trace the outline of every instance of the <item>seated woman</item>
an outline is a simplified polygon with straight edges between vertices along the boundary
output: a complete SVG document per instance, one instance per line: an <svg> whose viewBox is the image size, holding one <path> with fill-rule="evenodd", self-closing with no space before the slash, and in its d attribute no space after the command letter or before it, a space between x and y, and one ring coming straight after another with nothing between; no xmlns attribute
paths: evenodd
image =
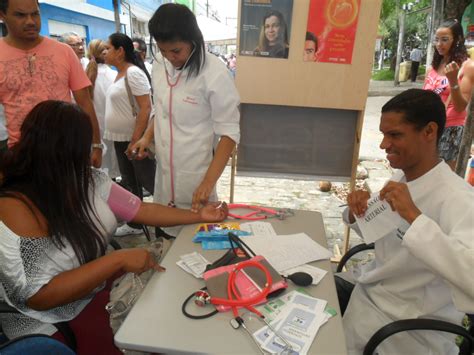
<svg viewBox="0 0 474 355"><path fill-rule="evenodd" d="M0 294L22 314L2 314L1 323L4 333L10 338L33 333L42 333L61 338L53 324L68 321L76 336L79 354L121 354L114 344L105 305L108 301L109 290L104 286L106 281L123 272L140 273L150 269L163 270L148 251L141 248L120 250L105 254L107 244L117 227L118 220L130 221L141 224L166 226L205 222L221 222L227 215L227 206L208 205L195 212L145 202L112 182L105 174L90 168L92 129L89 118L78 106L58 101L46 101L37 105L27 116L21 128L21 140L0 159Z"/></svg>

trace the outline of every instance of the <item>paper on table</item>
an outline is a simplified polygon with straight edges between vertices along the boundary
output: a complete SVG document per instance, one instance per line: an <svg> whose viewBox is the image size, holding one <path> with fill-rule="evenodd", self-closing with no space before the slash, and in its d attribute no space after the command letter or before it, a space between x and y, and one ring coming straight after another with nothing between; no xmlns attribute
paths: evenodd
<svg viewBox="0 0 474 355"><path fill-rule="evenodd" d="M333 255L329 251L314 241L304 233L297 233L299 234L270 236L255 236L247 238L246 242L253 251L258 255L264 256L275 269L280 272L301 265L317 260L328 259Z"/></svg>
<svg viewBox="0 0 474 355"><path fill-rule="evenodd" d="M392 211L391 207L387 201L380 199L379 193L377 193L372 195L368 202L368 208L363 217L355 217L357 223L362 233L362 237L366 243L371 243L397 231L398 229L402 230L406 230L408 226L408 222L403 219L398 213L399 212Z"/></svg>
<svg viewBox="0 0 474 355"><path fill-rule="evenodd" d="M240 229L244 231L246 231L254 235L272 236L276 236L276 233L271 223L267 222L257 221L252 222L240 223Z"/></svg>
<svg viewBox="0 0 474 355"><path fill-rule="evenodd" d="M286 276L290 275L297 272L303 272L307 273L312 276L313 280L312 283L313 285L317 285L327 273L328 272L324 270L310 265L305 264L300 266L283 271L282 274Z"/></svg>

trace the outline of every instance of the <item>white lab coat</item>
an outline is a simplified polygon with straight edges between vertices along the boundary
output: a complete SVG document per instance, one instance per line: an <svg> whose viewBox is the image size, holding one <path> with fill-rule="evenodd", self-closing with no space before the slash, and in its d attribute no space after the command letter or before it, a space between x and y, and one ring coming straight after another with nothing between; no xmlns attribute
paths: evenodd
<svg viewBox="0 0 474 355"><path fill-rule="evenodd" d="M232 78L226 67L218 58L213 55L206 53L206 62L198 76L187 77L188 69L184 70L178 82L172 90L173 156L175 203L179 208L190 208L194 190L200 185L213 157L213 149L220 136L227 136L237 143L240 139L240 131L239 124L240 116L238 108L240 99ZM171 199L170 151L171 148L169 111L170 91L167 81L164 62L169 73L171 83L176 83L180 71L173 68L171 64L161 57L153 62L153 80L155 111L154 129L157 167L156 173L154 201L167 205ZM210 201L218 200L215 188L210 197ZM177 230L167 230L168 233L176 234Z"/></svg>
<svg viewBox="0 0 474 355"><path fill-rule="evenodd" d="M390 235L375 242L375 260L354 273L356 284L343 320L348 348L351 354L360 354L369 338L381 327L392 321L409 318L432 318L460 324L464 314L474 312L474 233L474 189L452 172L444 162L440 162L436 167L417 179L407 184L413 201L422 213L406 231L402 240L395 235ZM443 332L423 331L411 331L397 334L384 341L378 348L380 354L457 354L458 350L454 343L454 337ZM406 181L402 172L397 172L390 180L399 181ZM346 209L344 220L348 221ZM353 228L360 233L355 223Z"/></svg>

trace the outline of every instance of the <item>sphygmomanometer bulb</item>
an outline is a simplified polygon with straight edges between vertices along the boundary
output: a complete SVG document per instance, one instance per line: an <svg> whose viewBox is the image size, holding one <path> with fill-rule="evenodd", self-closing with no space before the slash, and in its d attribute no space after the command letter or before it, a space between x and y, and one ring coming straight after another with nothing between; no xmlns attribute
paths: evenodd
<svg viewBox="0 0 474 355"><path fill-rule="evenodd" d="M290 280L294 283L299 286L308 286L312 284L313 280L312 276L310 274L303 272L297 272L287 276L286 278Z"/></svg>

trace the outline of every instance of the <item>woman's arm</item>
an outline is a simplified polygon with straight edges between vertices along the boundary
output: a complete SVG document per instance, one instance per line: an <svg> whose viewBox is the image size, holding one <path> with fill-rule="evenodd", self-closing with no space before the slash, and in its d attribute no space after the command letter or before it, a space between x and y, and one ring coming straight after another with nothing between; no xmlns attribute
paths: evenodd
<svg viewBox="0 0 474 355"><path fill-rule="evenodd" d="M127 150L127 155L130 155L133 149L132 148L137 141L142 138L143 134L147 128L151 111L151 101L150 97L147 93L146 95L134 96L136 100L138 105L138 109L135 126L129 147Z"/></svg>
<svg viewBox="0 0 474 355"><path fill-rule="evenodd" d="M138 211L131 221L131 222L135 223L158 226L170 226L188 224L207 222L219 222L225 219L228 213L227 205L224 203L214 203L206 205L195 212L188 210L170 207L154 203L150 203L142 202Z"/></svg>
<svg viewBox="0 0 474 355"><path fill-rule="evenodd" d="M70 303L80 299L88 295L96 288L119 271L139 273L146 271L153 268L159 271L165 271L162 267L155 263L154 258L146 249L135 248L137 249L127 249L115 251L72 270L66 271L59 274L53 278L34 295L28 299L27 304L30 308L40 311L46 310Z"/></svg>
<svg viewBox="0 0 474 355"><path fill-rule="evenodd" d="M468 104L471 97L471 92L473 87L474 81L474 63L472 60L468 60L463 66L463 75L460 84L458 80L459 66L454 62L450 63L446 65L446 75L448 79L451 90L451 100L454 106L455 111L460 112L464 111Z"/></svg>
<svg viewBox="0 0 474 355"><path fill-rule="evenodd" d="M222 173L236 145L236 144L232 139L227 136L222 136L215 151L214 156L201 183L193 193L192 206L191 210L196 212L201 204L205 205L208 201L208 198Z"/></svg>
<svg viewBox="0 0 474 355"><path fill-rule="evenodd" d="M144 159L147 155L146 149L152 144L154 136L154 115L150 120L148 124L148 126L143 135L136 143L131 145L131 151L136 151L137 153L135 159L140 159L138 160Z"/></svg>

